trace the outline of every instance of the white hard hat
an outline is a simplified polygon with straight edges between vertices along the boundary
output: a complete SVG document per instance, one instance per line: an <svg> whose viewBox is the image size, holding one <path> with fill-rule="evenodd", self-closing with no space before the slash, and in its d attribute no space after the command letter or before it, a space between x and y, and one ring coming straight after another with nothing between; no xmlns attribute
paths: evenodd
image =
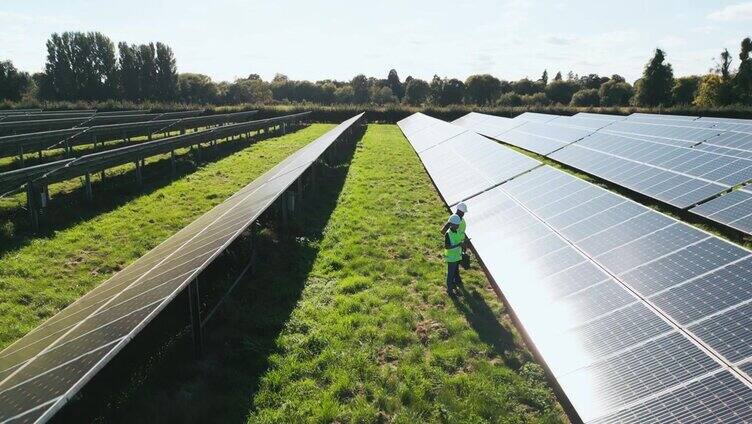
<svg viewBox="0 0 752 424"><path fill-rule="evenodd" d="M460 212L466 213L467 211L467 205L463 202L462 202L457 205L456 210Z"/></svg>
<svg viewBox="0 0 752 424"><path fill-rule="evenodd" d="M455 225L459 225L461 221L461 220L460 216L456 214L452 214L449 219L449 223Z"/></svg>

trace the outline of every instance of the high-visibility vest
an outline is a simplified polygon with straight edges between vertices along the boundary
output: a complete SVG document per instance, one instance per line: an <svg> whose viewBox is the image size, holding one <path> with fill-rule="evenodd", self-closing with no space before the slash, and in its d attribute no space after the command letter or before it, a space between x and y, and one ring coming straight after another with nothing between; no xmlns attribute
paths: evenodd
<svg viewBox="0 0 752 424"><path fill-rule="evenodd" d="M462 218L458 227L457 233L461 234L463 241L466 235L466 221Z"/></svg>
<svg viewBox="0 0 752 424"><path fill-rule="evenodd" d="M457 262L461 261L462 257L462 251L460 245L464 238L464 235L454 231L448 230L446 234L448 235L450 244L451 245L456 247L446 249L445 258L447 262Z"/></svg>

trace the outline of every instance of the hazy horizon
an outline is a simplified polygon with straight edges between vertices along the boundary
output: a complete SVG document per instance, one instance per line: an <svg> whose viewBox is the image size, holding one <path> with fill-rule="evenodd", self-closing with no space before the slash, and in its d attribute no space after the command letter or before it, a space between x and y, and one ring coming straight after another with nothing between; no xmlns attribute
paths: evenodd
<svg viewBox="0 0 752 424"><path fill-rule="evenodd" d="M630 81L637 79L656 46L665 49L676 76L707 73L724 47L729 49L737 65L740 40L751 35L752 2L724 1L699 1L689 5L677 0L664 1L657 4L642 0L630 4L610 0L591 5L583 0L534 2L530 0L429 2L421 1L403 3L389 0L367 7L342 1L329 2L325 8L310 2L281 1L268 3L216 0L209 4L170 0L157 3L138 0L101 5L90 1L3 2L0 23L5 29L0 36L0 60L12 60L18 69L33 72L43 71L46 55L45 42L52 32L75 31L100 31L116 42L141 43L160 40L174 48L179 72L204 73L218 81L235 79L255 72L267 80L281 72L293 79L321 80L328 79L348 80L358 73L385 78L389 69L395 68L403 80L408 75L429 80L434 74L463 79L472 74L489 73L501 79L538 78L545 68L551 77L557 72L620 74Z"/></svg>

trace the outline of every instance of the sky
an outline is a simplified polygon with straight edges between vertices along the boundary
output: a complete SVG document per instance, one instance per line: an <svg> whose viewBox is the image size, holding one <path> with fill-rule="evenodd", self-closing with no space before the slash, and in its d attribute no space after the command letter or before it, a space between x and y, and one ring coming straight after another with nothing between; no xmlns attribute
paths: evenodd
<svg viewBox="0 0 752 424"><path fill-rule="evenodd" d="M51 33L67 31L100 31L116 42L140 43L161 41L173 47L179 72L205 73L215 80L233 80L255 72L268 81L278 72L291 78L313 80L330 79L347 80L360 73L383 78L394 67L402 79L408 75L429 80L434 74L463 79L472 74L489 73L501 79L539 78L545 68L552 77L557 71L607 75L617 73L632 81L638 78L656 46L665 50L676 76L707 73L724 47L729 49L737 64L740 40L752 34L752 2L715 0L548 1L518 0L441 0L377 1L364 2L331 0L324 2L309 1L169 0L90 1L78 0L0 0L0 60L12 60L18 68L31 72L43 70L46 56L45 42Z"/></svg>

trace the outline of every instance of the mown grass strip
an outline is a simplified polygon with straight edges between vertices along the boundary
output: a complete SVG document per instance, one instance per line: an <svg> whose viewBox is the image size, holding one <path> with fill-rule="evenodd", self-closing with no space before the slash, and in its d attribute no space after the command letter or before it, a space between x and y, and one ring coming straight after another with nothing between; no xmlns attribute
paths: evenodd
<svg viewBox="0 0 752 424"><path fill-rule="evenodd" d="M560 421L565 419L543 379L541 368L532 361L478 266L465 273L465 292L455 303L445 294L443 282L442 240L439 230L447 213L416 156L396 126L370 126L356 153L345 185L326 229L300 301L276 342L276 350L269 359L270 366L254 396L249 422L490 422Z"/></svg>
<svg viewBox="0 0 752 424"><path fill-rule="evenodd" d="M77 298L155 246L299 148L316 138L329 129L332 125L315 125L295 133L259 142L240 152L214 163L209 163L191 175L126 203L111 211L70 226L47 237L32 240L15 250L5 252L0 258L0 348L4 347ZM87 204L77 205L85 209Z"/></svg>

